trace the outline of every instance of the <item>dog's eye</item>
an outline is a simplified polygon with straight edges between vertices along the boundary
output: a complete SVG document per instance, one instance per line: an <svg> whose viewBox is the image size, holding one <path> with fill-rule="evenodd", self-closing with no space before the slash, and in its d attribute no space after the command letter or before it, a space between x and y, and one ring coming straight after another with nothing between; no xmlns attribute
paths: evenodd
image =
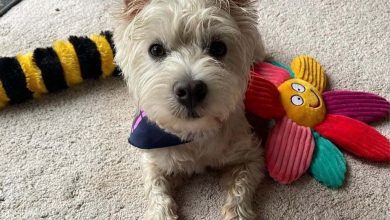
<svg viewBox="0 0 390 220"><path fill-rule="evenodd" d="M156 59L160 59L165 57L166 55L167 54L165 49L163 45L156 43L157 44L152 44L149 49L149 53L152 58Z"/></svg>
<svg viewBox="0 0 390 220"><path fill-rule="evenodd" d="M209 47L209 53L212 57L217 58L221 58L225 56L227 52L227 47L225 43L221 41L212 41Z"/></svg>

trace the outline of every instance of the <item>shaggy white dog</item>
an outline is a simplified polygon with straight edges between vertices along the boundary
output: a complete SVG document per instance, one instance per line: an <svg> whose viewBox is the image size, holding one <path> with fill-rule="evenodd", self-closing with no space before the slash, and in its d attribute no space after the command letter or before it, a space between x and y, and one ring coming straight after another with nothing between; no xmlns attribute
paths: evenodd
<svg viewBox="0 0 390 220"><path fill-rule="evenodd" d="M125 0L123 4L121 18L114 35L117 52L116 61L124 73L132 98L138 108L146 112L150 120L156 123L160 128L185 140L191 140L188 144L152 150L144 150L142 161L145 173L145 185L148 201L148 208L144 219L177 219L177 206L172 196L172 191L180 179L205 170L207 167L222 168L225 172L224 182L227 188L227 197L222 213L222 219L256 219L256 214L252 208L252 202L255 191L263 176L263 158L259 140L255 138L246 117L243 103L251 65L263 59L264 53L260 35L257 29L257 1L249 0Z"/></svg>

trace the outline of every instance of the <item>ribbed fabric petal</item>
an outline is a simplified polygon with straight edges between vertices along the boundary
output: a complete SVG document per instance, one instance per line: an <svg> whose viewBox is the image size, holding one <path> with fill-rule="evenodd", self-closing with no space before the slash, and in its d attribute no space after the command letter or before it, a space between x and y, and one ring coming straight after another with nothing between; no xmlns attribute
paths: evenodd
<svg viewBox="0 0 390 220"><path fill-rule="evenodd" d="M246 94L245 105L247 111L252 113L260 117L267 118L278 118L282 117L285 113L282 104L280 103L279 92L275 86L270 82L264 79L257 74L252 73L251 77Z"/></svg>
<svg viewBox="0 0 390 220"><path fill-rule="evenodd" d="M368 123L380 120L390 115L390 103L386 99L374 94L364 92L346 91L329 91L323 93L323 97L326 104L327 109L328 113L347 116L364 122Z"/></svg>
<svg viewBox="0 0 390 220"><path fill-rule="evenodd" d="M264 63L259 63L254 66L252 72L252 73L260 75L260 76L274 84L277 87L284 82L291 78L289 72L286 70L282 68L269 63L263 62Z"/></svg>
<svg viewBox="0 0 390 220"><path fill-rule="evenodd" d="M272 61L272 64L276 66L284 69L289 72L289 74L291 78L295 78L295 74L290 67L280 62L276 61Z"/></svg>
<svg viewBox="0 0 390 220"><path fill-rule="evenodd" d="M338 188L342 186L344 182L345 178L346 170L346 162L343 155L333 143L326 139L320 136L317 132L312 132L315 139L316 145L313 155L312 163L309 170L313 177L322 184L330 188Z"/></svg>
<svg viewBox="0 0 390 220"><path fill-rule="evenodd" d="M302 55L295 58L294 59L291 64L291 68L292 70L295 74L296 78L304 80L310 83L315 87L317 88L320 93L321 93L326 89L327 83L327 79L325 74L325 70L323 68L320 63L313 58L305 55Z"/></svg>
<svg viewBox="0 0 390 220"><path fill-rule="evenodd" d="M278 121L275 127L270 132L266 146L266 163L270 176L277 181L284 184L289 184L297 179L306 172L310 165L315 144L311 132L310 128L297 125L297 124L286 117L285 117L280 121Z"/></svg>
<svg viewBox="0 0 390 220"><path fill-rule="evenodd" d="M354 155L375 161L390 161L390 143L388 139L373 128L364 123L354 119L339 115L333 115L329 114L324 121L324 122L315 127L315 130L323 136L342 148L354 154Z"/></svg>

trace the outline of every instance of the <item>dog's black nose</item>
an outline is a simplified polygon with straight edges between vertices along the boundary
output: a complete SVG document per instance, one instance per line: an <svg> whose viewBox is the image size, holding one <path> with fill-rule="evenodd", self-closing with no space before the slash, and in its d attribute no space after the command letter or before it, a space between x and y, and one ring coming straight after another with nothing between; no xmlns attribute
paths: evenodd
<svg viewBox="0 0 390 220"><path fill-rule="evenodd" d="M207 86L203 81L197 80L189 80L191 81L185 80L187 81L179 81L174 84L173 89L174 94L179 103L183 105L189 109L192 109L204 100L206 96L208 91L208 87Z"/></svg>

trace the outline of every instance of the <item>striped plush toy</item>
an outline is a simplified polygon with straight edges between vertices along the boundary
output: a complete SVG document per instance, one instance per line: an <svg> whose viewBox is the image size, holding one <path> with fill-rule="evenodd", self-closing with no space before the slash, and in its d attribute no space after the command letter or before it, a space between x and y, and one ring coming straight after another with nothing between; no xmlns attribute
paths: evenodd
<svg viewBox="0 0 390 220"><path fill-rule="evenodd" d="M89 37L77 37L73 36L69 37L68 41L60 40L53 43L52 47L48 48L39 48L30 53L20 54L15 57L8 57L0 58L0 109L8 104L19 103L30 99L39 97L43 94L58 92L80 83L87 79L94 79L105 78L114 75L118 75L118 71L114 63L114 57L115 51L111 32L107 31L97 35L93 35Z"/></svg>

